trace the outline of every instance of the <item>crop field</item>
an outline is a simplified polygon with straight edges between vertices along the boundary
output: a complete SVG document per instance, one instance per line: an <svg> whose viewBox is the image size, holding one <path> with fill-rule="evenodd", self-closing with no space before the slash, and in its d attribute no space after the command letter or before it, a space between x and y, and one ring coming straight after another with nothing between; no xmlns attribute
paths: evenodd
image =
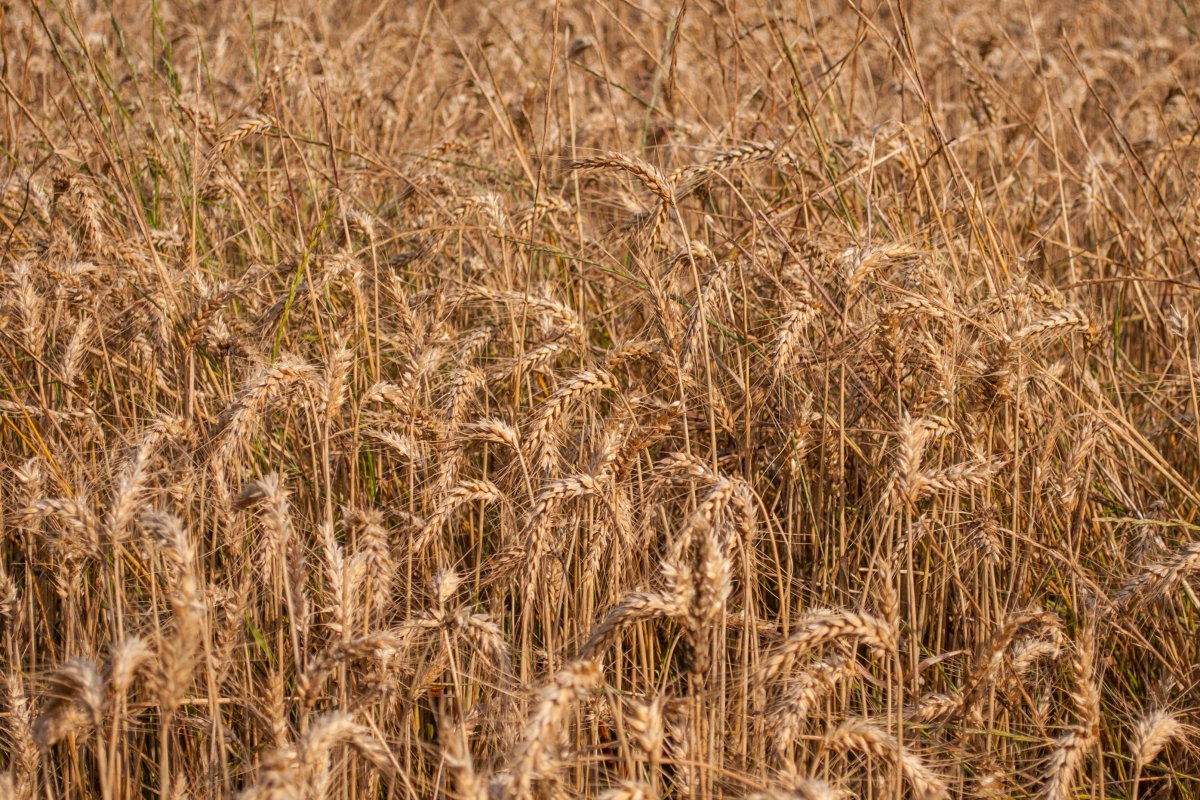
<svg viewBox="0 0 1200 800"><path fill-rule="evenodd" d="M0 800L496 800L1157 799L1200 797L1200 12L1190 1L861 0L0 0Z"/></svg>

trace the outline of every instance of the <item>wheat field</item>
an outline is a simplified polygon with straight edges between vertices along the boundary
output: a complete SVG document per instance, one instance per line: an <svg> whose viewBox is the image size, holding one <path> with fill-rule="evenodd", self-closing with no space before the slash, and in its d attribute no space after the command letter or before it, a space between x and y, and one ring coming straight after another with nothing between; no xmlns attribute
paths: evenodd
<svg viewBox="0 0 1200 800"><path fill-rule="evenodd" d="M1197 798L1200 794L1200 25L1183 0L1032 4L1015 0L541 0L314 0L4 0L0 19L0 798L462 799Z"/></svg>

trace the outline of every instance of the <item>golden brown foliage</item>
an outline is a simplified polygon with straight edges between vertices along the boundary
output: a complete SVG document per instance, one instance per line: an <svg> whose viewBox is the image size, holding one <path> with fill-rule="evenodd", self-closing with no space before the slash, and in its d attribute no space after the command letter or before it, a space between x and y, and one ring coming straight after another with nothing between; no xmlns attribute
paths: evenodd
<svg viewBox="0 0 1200 800"><path fill-rule="evenodd" d="M488 798L1197 797L1200 631L1200 270L1198 35L1187 3L886 2L374 2L24 0L0 8L0 798Z"/></svg>

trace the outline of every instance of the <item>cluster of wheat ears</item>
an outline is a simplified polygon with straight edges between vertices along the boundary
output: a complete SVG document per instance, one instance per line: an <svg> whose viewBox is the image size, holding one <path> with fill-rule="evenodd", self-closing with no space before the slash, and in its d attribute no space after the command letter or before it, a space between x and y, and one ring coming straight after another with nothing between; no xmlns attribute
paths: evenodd
<svg viewBox="0 0 1200 800"><path fill-rule="evenodd" d="M467 1L17 0L0 8L0 798L231 798L521 800L536 798L1194 798L1200 795L1200 385L1200 34L1185 2L1068 2L669 0Z"/></svg>

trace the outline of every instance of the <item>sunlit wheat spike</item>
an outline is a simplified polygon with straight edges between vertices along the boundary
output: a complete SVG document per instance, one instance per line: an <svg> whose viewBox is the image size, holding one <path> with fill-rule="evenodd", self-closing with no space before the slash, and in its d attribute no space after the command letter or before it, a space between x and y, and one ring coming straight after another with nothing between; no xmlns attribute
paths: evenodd
<svg viewBox="0 0 1200 800"><path fill-rule="evenodd" d="M675 452L664 455L655 465L655 471L665 476L689 478L715 482L717 478L710 464L689 453Z"/></svg>
<svg viewBox="0 0 1200 800"><path fill-rule="evenodd" d="M511 651L504 629L487 614L477 613L470 613L465 609L460 609L453 617L454 623L464 638L471 643L479 654L483 656L487 664L501 676L507 676L511 671Z"/></svg>
<svg viewBox="0 0 1200 800"><path fill-rule="evenodd" d="M653 765L661 760L665 739L664 697L657 696L648 702L632 700L625 704L625 723L642 755Z"/></svg>
<svg viewBox="0 0 1200 800"><path fill-rule="evenodd" d="M356 355L353 343L336 336L332 344L332 349L322 376L320 414L330 424L338 416L346 399L348 390L347 383Z"/></svg>
<svg viewBox="0 0 1200 800"><path fill-rule="evenodd" d="M330 750L337 744L344 743L350 746L375 767L386 772L391 772L393 765L386 747L373 736L367 728L355 722L350 714L342 712L331 712L320 717L300 740L299 749L302 761L311 766L320 764L319 769L328 769L324 762Z"/></svg>
<svg viewBox="0 0 1200 800"><path fill-rule="evenodd" d="M919 256L921 252L911 245L893 242L881 245L870 245L846 250L840 257L842 282L844 289L843 303L848 307L857 297L861 289L868 284L869 279L887 265L893 265L897 262Z"/></svg>
<svg viewBox="0 0 1200 800"><path fill-rule="evenodd" d="M769 160L774 157L778 148L777 144L771 141L762 143L751 143L724 151L702 163L682 168L672 173L669 180L676 188L677 198L681 198L693 192L717 175L728 172L738 167Z"/></svg>
<svg viewBox="0 0 1200 800"><path fill-rule="evenodd" d="M157 542L164 560L171 566L169 596L173 618L172 628L159 642L157 664L151 681L157 700L166 713L172 713L182 701L193 679L202 642L206 606L200 588L195 545L183 524L176 516L148 511L140 517L142 524Z"/></svg>
<svg viewBox="0 0 1200 800"><path fill-rule="evenodd" d="M214 445L211 458L213 473L224 492L224 478L238 448L244 445L265 413L275 405L311 381L316 372L312 366L295 357L281 356L274 363L261 367L253 376L217 420L211 439Z"/></svg>
<svg viewBox="0 0 1200 800"><path fill-rule="evenodd" d="M1096 673L1096 650L1097 644L1094 631L1089 629L1082 632L1076 644L1072 664L1074 684L1071 696L1079 726L1090 736L1094 737L1098 735L1101 711L1101 702Z"/></svg>
<svg viewBox="0 0 1200 800"><path fill-rule="evenodd" d="M636 622L658 618L671 617L685 612L686 606L676 597L659 593L631 593L612 609L592 631L587 641L580 650L580 658L592 657L613 633L622 627Z"/></svg>
<svg viewBox="0 0 1200 800"><path fill-rule="evenodd" d="M1022 678L1039 662L1047 659L1052 660L1058 658L1062 650L1062 644L1057 629L1051 629L1049 638L1029 637L1014 644L1010 651L1011 666L1015 675Z"/></svg>
<svg viewBox="0 0 1200 800"><path fill-rule="evenodd" d="M942 469L924 470L909 479L907 487L908 498L915 500L933 494L964 490L974 487L984 487L990 478L996 471L999 464L993 461L967 462Z"/></svg>
<svg viewBox="0 0 1200 800"><path fill-rule="evenodd" d="M1071 795L1075 782L1091 744L1091 738L1088 733L1077 727L1072 727L1055 741L1044 770L1045 776L1037 796L1041 800L1067 800Z"/></svg>
<svg viewBox="0 0 1200 800"><path fill-rule="evenodd" d="M473 285L459 288L447 293L446 302L456 306L471 303L483 303L499 307L511 314L526 315L534 321L544 318L555 326L559 326L571 334L576 334L582 329L578 313L570 306L553 298L520 291L498 289L487 285Z"/></svg>
<svg viewBox="0 0 1200 800"><path fill-rule="evenodd" d="M605 790L599 794L600 800L650 800L654 797L651 787L644 783L628 781L616 787Z"/></svg>
<svg viewBox="0 0 1200 800"><path fill-rule="evenodd" d="M557 390L540 405L527 429L525 437L529 464L547 473L554 469L555 448L552 440L556 432L556 426L565 412L567 404L591 394L614 389L617 385L614 377L606 372L594 370L582 370L561 384Z"/></svg>
<svg viewBox="0 0 1200 800"><path fill-rule="evenodd" d="M929 693L920 697L914 707L905 710L905 718L920 723L931 723L947 719L962 709L963 699L961 695L951 694Z"/></svg>
<svg viewBox="0 0 1200 800"><path fill-rule="evenodd" d="M40 758L39 748L30 701L23 681L15 674L10 674L5 682L7 715L3 728L5 732L5 741L9 751L9 767L13 790L22 794L12 794L13 799L32 796Z"/></svg>
<svg viewBox="0 0 1200 800"><path fill-rule="evenodd" d="M1141 715L1137 720L1130 738L1130 750L1136 769L1141 770L1153 761L1173 741L1194 738L1197 733L1196 728L1181 721L1179 714L1161 708Z"/></svg>
<svg viewBox="0 0 1200 800"><path fill-rule="evenodd" d="M267 116L260 115L244 119L222 136L205 156L201 170L202 176L207 176L232 148L241 142L270 128L276 124L274 120Z"/></svg>
<svg viewBox="0 0 1200 800"><path fill-rule="evenodd" d="M440 536L444 527L454 512L465 504L475 502L489 502L502 503L506 499L502 491L491 482L477 479L467 479L453 487L443 495L426 521L423 529L411 545L411 552L418 554L424 553Z"/></svg>
<svg viewBox="0 0 1200 800"><path fill-rule="evenodd" d="M79 322L62 352L60 371L64 382L70 385L75 384L82 372L84 359L88 356L88 352L95 332L94 325L91 317L83 317Z"/></svg>
<svg viewBox="0 0 1200 800"><path fill-rule="evenodd" d="M272 473L246 485L234 499L232 505L233 510L243 510L255 505L261 505L263 528L266 534L265 545L262 549L260 559L268 575L281 575L286 557L294 535L290 499L291 495L279 475Z"/></svg>
<svg viewBox="0 0 1200 800"><path fill-rule="evenodd" d="M393 455L418 467L423 466L427 461L421 444L413 436L393 431L370 429L364 431L364 435L386 447Z"/></svg>
<svg viewBox="0 0 1200 800"><path fill-rule="evenodd" d="M1126 581L1114 597L1118 604L1129 604L1138 599L1153 599L1165 596L1189 576L1200 571L1200 539L1189 543L1167 559L1151 565L1138 574Z"/></svg>
<svg viewBox="0 0 1200 800"><path fill-rule="evenodd" d="M1013 337L1018 341L1029 341L1034 339L1046 337L1057 332L1065 333L1070 332L1088 332L1091 328L1091 323L1088 317L1081 311L1070 309L1056 312L1037 320L1022 328Z"/></svg>
<svg viewBox="0 0 1200 800"><path fill-rule="evenodd" d="M901 773L915 797L924 800L939 800L950 797L945 779L928 766L919 756L899 744L895 736L865 720L850 720L841 724L827 735L826 742L831 748L840 751L857 751L885 760Z"/></svg>
<svg viewBox="0 0 1200 800"><path fill-rule="evenodd" d="M110 692L119 697L123 697L129 690L136 676L149 661L153 658L154 654L149 644L142 637L130 636L111 647L105 670Z"/></svg>
<svg viewBox="0 0 1200 800"><path fill-rule="evenodd" d="M104 522L105 532L110 541L117 542L123 539L132 525L148 484L152 478L153 462L161 448L172 438L182 438L185 427L180 419L163 419L152 425L130 456L117 479Z"/></svg>
<svg viewBox="0 0 1200 800"><path fill-rule="evenodd" d="M382 609L390 594L396 567L392 552L389 532L386 528L382 513L376 509L348 509L344 517L345 525L351 532L357 544L356 557L362 558L368 590L368 615L374 614L376 609Z"/></svg>
<svg viewBox="0 0 1200 800"><path fill-rule="evenodd" d="M584 695L602 683L603 676L598 663L587 659L570 663L557 673L552 680L539 691L526 725L522 739L513 757L514 791L516 797L522 800L529 797L533 783L549 775L550 764L546 756L557 740L567 716Z"/></svg>
<svg viewBox="0 0 1200 800"><path fill-rule="evenodd" d="M522 376L528 373L546 372L551 370L554 361L561 355L569 352L568 348L559 342L547 342L525 351L517 358L494 365L487 370L487 377L491 379L503 379Z"/></svg>
<svg viewBox="0 0 1200 800"><path fill-rule="evenodd" d="M269 752L261 761L256 781L237 795L238 800L280 800L291 797L300 797L306 788L306 775L302 768L294 746L285 745Z"/></svg>
<svg viewBox="0 0 1200 800"><path fill-rule="evenodd" d="M639 339L626 342L611 349L605 354L605 365L610 371L620 365L639 360L653 362L663 360L664 355L657 340L649 340Z"/></svg>
<svg viewBox="0 0 1200 800"><path fill-rule="evenodd" d="M454 783L457 795L465 800L487 800L489 796L487 784L483 777L477 772L470 748L466 726L459 720L453 719L450 714L443 713L440 718L439 725L442 756Z"/></svg>
<svg viewBox="0 0 1200 800"><path fill-rule="evenodd" d="M100 552L100 524L91 510L83 503L71 498L43 498L32 503L21 516L28 520L38 519L51 520L69 534L55 540L56 547L69 557L80 558L95 556Z"/></svg>
<svg viewBox="0 0 1200 800"><path fill-rule="evenodd" d="M786 788L759 794L748 795L748 800L846 800L854 796L849 790L838 787L825 780L813 778L798 778L788 775L784 782Z"/></svg>
<svg viewBox="0 0 1200 800"><path fill-rule="evenodd" d="M802 297L796 308L786 314L780 323L774 346L773 371L775 380L781 380L791 366L793 355L806 329L818 317L819 309L812 297Z"/></svg>
<svg viewBox="0 0 1200 800"><path fill-rule="evenodd" d="M611 151L601 156L582 159L573 163L572 168L576 170L614 170L628 173L666 204L673 205L675 196L674 190L668 178L656 167L645 162L638 158Z"/></svg>
<svg viewBox="0 0 1200 800"><path fill-rule="evenodd" d="M1059 617L1051 612L1039 610L1030 610L1011 614L993 636L981 644L972 662L971 669L962 687L962 710L967 711L971 710L983 690L995 677L1010 646L1022 629L1028 628L1057 631L1060 625Z"/></svg>
<svg viewBox="0 0 1200 800"><path fill-rule="evenodd" d="M805 719L814 713L819 702L841 681L855 674L858 668L846 658L835 656L814 663L786 683L781 698L766 711L773 724L772 746L777 754L785 754L797 736Z"/></svg>
<svg viewBox="0 0 1200 800"><path fill-rule="evenodd" d="M763 661L755 676L756 683L761 686L773 680L781 674L802 655L823 644L842 639L857 640L875 650L886 651L895 647L897 633L882 620L866 614L851 612L816 612L805 616L798 620L787 640Z"/></svg>
<svg viewBox="0 0 1200 800"><path fill-rule="evenodd" d="M517 430L512 426L502 420L493 417L481 419L465 424L459 429L458 434L463 439L452 444L462 445L469 441L483 441L506 446L515 452L520 452L520 439Z"/></svg>
<svg viewBox="0 0 1200 800"><path fill-rule="evenodd" d="M18 403L10 400L0 400L0 415L5 415L25 417L44 418L61 423L79 422L89 420L93 417L93 412L87 409L69 410L63 410L51 409Z"/></svg>
<svg viewBox="0 0 1200 800"><path fill-rule="evenodd" d="M394 770L394 762L389 751L366 727L355 722L351 714L335 711L320 716L295 745L286 744L267 754L260 767L257 780L239 795L240 800L272 800L289 797L309 796L319 800L327 797L333 777L332 750L339 745L347 745L376 769L387 774Z"/></svg>
<svg viewBox="0 0 1200 800"><path fill-rule="evenodd" d="M45 709L35 722L33 729L34 739L41 748L45 749L71 734L93 730L102 723L105 702L103 680L94 662L83 658L71 658L50 675L46 693Z"/></svg>
<svg viewBox="0 0 1200 800"><path fill-rule="evenodd" d="M575 498L596 496L603 490L600 482L592 475L583 473L546 482L537 494L527 520L523 533L526 568L526 614L539 587L543 562L550 548L550 536L553 531L551 515L566 501Z"/></svg>

